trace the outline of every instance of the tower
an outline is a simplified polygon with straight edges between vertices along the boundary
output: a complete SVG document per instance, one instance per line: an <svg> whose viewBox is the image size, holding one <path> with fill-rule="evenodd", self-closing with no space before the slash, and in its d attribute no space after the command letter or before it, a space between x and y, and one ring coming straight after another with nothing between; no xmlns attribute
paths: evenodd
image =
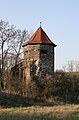
<svg viewBox="0 0 79 120"><path fill-rule="evenodd" d="M54 47L56 47L56 45L52 42L44 31L41 26L40 26L28 41L27 41L23 44L24 52L24 58L25 74L25 78L26 82L29 82L31 80L37 79L35 78L38 77L38 79L44 79L44 78L46 75L47 74L51 76L53 76L54 72Z"/></svg>

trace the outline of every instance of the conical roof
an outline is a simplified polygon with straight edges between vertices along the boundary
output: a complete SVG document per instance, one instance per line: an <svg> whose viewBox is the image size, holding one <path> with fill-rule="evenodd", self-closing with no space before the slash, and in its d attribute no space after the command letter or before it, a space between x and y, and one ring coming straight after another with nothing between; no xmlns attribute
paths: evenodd
<svg viewBox="0 0 79 120"><path fill-rule="evenodd" d="M56 47L56 45L52 42L44 31L41 26L40 26L32 36L29 40L22 45L23 47L27 45L40 44L52 45L52 46Z"/></svg>

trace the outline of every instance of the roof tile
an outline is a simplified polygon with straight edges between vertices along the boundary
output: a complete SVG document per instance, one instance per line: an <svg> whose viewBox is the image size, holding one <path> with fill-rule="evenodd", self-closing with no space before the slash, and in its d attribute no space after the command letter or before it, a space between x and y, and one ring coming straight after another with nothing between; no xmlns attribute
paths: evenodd
<svg viewBox="0 0 79 120"><path fill-rule="evenodd" d="M23 47L29 44L31 45L32 43L32 45L35 44L46 44L51 45L55 47L56 45L52 42L44 31L41 27L41 25L32 36L28 41L23 44Z"/></svg>

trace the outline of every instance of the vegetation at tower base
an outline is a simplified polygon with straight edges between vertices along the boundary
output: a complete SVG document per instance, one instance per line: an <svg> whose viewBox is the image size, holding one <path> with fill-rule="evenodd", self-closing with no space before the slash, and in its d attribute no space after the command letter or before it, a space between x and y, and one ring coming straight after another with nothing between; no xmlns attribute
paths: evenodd
<svg viewBox="0 0 79 120"><path fill-rule="evenodd" d="M23 70L23 66L21 69L21 64L18 65L20 66L17 65L17 71L15 66L14 69L15 67L14 71L17 72L18 72L18 70L20 70L20 74L18 79L17 77L17 81L15 80L16 83L14 85L14 80L11 88L11 91L13 87L16 95L17 94L18 94L22 96L27 96L33 99L37 100L41 100L46 101L48 99L49 99L53 102L55 102L55 104L66 103L79 103L79 73L77 72L69 72L57 71L54 75L53 80L51 76L47 75L46 75L44 79L39 79L37 76L32 79L31 80L28 85L27 87L25 81L19 78L23 77L21 75L21 74Z"/></svg>
<svg viewBox="0 0 79 120"><path fill-rule="evenodd" d="M57 72L56 72L54 77L52 80L51 77L47 75L45 79L43 80L38 80L38 78L37 78L31 82L30 82L28 87L23 88L21 84L21 86L17 85L19 84L18 82L15 87L15 84L12 84L15 89L16 86L15 93L12 92L14 91L10 91L11 93L6 92L6 91L2 93L0 91L0 106L5 107L13 107L26 106L24 107L29 106L37 105L46 106L56 105L63 104L79 104L79 75L77 75L77 76L71 73ZM27 97L23 94L24 90L23 92L24 88L26 92L27 90L28 92L28 97Z"/></svg>
<svg viewBox="0 0 79 120"><path fill-rule="evenodd" d="M39 79L39 77L37 77L37 76L32 79L31 80L27 85L26 87L26 82L22 80L24 79L20 78L23 77L21 74L23 71L23 66L21 67L19 68L20 65L21 66L21 64L19 64L19 67L18 65L17 68L20 72L21 73L17 73L15 69L16 69L15 67L13 68L17 75L18 74L19 74L19 78L16 79L18 80L13 80L11 86L12 84L11 91L13 93L18 94L22 96L28 96L30 98L37 100L42 100L44 101L49 100L53 102L55 102L55 104L66 103L79 103L79 73L71 72L66 72L58 71L54 73L54 77L53 78L47 74L44 79Z"/></svg>
<svg viewBox="0 0 79 120"><path fill-rule="evenodd" d="M28 89L28 93L33 99L37 99L38 101L38 99L43 100L52 99L50 100L55 102L56 103L57 101L57 105L59 103L79 103L79 76L74 75L74 74L72 75L67 73L61 72L56 72L54 78L52 79L51 77L47 76L46 76L44 80L39 80L38 78L29 83Z"/></svg>

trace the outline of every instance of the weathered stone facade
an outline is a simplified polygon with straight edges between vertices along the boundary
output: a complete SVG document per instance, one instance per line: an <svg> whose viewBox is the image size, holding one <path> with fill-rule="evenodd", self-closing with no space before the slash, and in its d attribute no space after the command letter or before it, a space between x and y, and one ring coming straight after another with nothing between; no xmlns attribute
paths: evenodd
<svg viewBox="0 0 79 120"><path fill-rule="evenodd" d="M25 73L26 81L29 82L31 80L35 79L37 77L41 80L42 78L43 80L46 74L53 76L54 70L54 46L48 45L42 45L38 44L36 45L28 45L24 47L24 59L25 69Z"/></svg>

